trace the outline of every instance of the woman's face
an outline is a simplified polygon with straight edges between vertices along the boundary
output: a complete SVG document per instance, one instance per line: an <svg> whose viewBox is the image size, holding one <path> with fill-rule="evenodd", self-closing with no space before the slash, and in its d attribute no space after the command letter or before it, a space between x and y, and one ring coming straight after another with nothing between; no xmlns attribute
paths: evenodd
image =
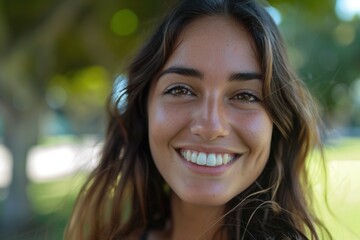
<svg viewBox="0 0 360 240"><path fill-rule="evenodd" d="M252 38L242 25L229 18L221 17L205 17L197 20L186 27L180 37L176 48L161 71L158 79L154 79L149 95L148 103L149 137L151 153L158 170L174 192L181 200L193 204L211 206L222 205L243 191L255 181L263 170L269 156L273 124L263 105L262 84L260 68Z"/></svg>

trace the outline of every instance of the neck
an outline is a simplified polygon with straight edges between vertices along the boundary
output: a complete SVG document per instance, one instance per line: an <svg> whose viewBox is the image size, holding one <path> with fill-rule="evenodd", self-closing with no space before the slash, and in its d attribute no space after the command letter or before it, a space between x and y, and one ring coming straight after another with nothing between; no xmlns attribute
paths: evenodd
<svg viewBox="0 0 360 240"><path fill-rule="evenodd" d="M196 239L200 240L211 239L224 239L223 234L219 234L214 238L216 233L219 229L223 222L223 219L221 219L224 213L224 206L202 206L190 204L183 201L175 194L173 194L171 202L172 220L171 227L171 231L170 235L172 240L189 239Z"/></svg>

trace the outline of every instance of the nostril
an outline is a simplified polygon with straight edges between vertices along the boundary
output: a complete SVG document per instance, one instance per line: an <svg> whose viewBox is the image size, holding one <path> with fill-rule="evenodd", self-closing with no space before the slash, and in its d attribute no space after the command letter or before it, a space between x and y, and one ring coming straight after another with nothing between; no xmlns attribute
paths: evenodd
<svg viewBox="0 0 360 240"><path fill-rule="evenodd" d="M191 133L196 135L206 140L213 140L219 137L223 137L227 135L229 131L228 130L227 123L216 122L205 120L201 120L203 121L196 121L192 124L191 129Z"/></svg>

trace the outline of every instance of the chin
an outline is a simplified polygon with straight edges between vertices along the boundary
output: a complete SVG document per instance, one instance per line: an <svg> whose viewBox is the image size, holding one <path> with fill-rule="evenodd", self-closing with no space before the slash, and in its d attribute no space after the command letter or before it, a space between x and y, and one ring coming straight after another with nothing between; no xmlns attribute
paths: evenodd
<svg viewBox="0 0 360 240"><path fill-rule="evenodd" d="M232 199L229 197L222 193L209 193L199 194L199 192L196 193L185 194L180 196L175 193L179 199L180 198L184 203L186 203L199 206L210 207L216 207L223 206Z"/></svg>

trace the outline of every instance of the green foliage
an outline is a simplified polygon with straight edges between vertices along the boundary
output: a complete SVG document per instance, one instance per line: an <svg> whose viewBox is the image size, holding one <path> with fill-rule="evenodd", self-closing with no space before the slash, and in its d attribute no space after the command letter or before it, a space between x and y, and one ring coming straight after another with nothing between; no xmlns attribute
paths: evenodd
<svg viewBox="0 0 360 240"><path fill-rule="evenodd" d="M65 114L77 131L77 133L95 133L101 128L96 128L95 132L91 131L94 127L94 125L99 126L103 124L100 116L104 114L104 105L105 105L108 93L111 92L111 79L110 75L106 69L100 66L90 66L72 73L61 75L56 75L49 81L46 98L47 104L52 108L59 111L60 110Z"/></svg>
<svg viewBox="0 0 360 240"><path fill-rule="evenodd" d="M319 1L307 0L298 1L300 0L268 0L269 3L275 6L280 6L284 4L290 5L302 12L304 11L307 12L312 13L312 15L317 16L315 15L320 16L328 13L333 11L333 6L335 5L336 1L337 0L323 0Z"/></svg>
<svg viewBox="0 0 360 240"><path fill-rule="evenodd" d="M138 18L136 14L132 11L128 9L121 9L112 16L111 23L111 30L115 33L121 36L126 36L131 34L135 32L138 26Z"/></svg>
<svg viewBox="0 0 360 240"><path fill-rule="evenodd" d="M39 108L48 107L53 111L60 112L73 124L75 133L84 133L102 129L89 126L101 122L104 114L104 105L111 88L114 77L123 71L124 64L146 34L148 28L152 27L152 19L160 15L168 3L160 0L150 1L115 1L109 0L103 1L81 0L53 1L37 0L31 2L15 0L13 1L0 1L0 31L1 35L0 48L0 62L7 62L3 66L10 74L4 73L0 78L0 104L13 111L18 111L20 104L30 102L26 99L35 99L36 105L31 108ZM17 96L18 100L14 101L12 96ZM20 92L18 86L24 86ZM61 84L55 83L60 80Z"/></svg>
<svg viewBox="0 0 360 240"><path fill-rule="evenodd" d="M356 82L359 78L360 56L357 52L360 52L360 19L356 18L349 22L342 22L335 16L333 12L326 14L308 17L309 13L301 11L292 6L287 5L286 10L282 10L283 20L280 27L287 41L290 58L296 68L322 106L323 110L324 120L334 127L348 125L359 126L360 121L356 120L360 112L360 104L356 97L358 93L353 90Z"/></svg>

